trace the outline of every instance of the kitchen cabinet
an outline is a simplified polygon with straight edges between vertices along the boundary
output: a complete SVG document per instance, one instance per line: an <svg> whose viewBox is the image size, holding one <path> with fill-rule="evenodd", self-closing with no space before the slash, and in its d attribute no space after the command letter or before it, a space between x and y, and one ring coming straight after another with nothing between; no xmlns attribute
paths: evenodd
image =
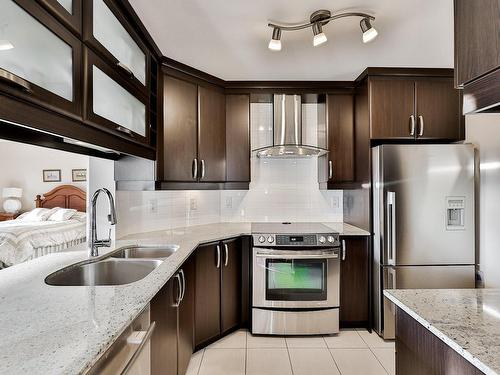
<svg viewBox="0 0 500 375"><path fill-rule="evenodd" d="M354 104L352 95L327 95L327 114L328 138L328 184L340 184L346 182L352 182L354 178L354 117L353 106Z"/></svg>
<svg viewBox="0 0 500 375"><path fill-rule="evenodd" d="M475 1L465 0L454 0L455 40L455 78L457 87L462 87L466 84L500 67L500 27L499 23L500 15L500 0L479 0Z"/></svg>
<svg viewBox="0 0 500 375"><path fill-rule="evenodd" d="M226 164L225 147L226 143L225 104L225 97L222 89L212 87L198 86L198 104L199 108L198 121L198 147L199 169L198 176L200 182L224 182L226 175Z"/></svg>
<svg viewBox="0 0 500 375"><path fill-rule="evenodd" d="M38 0L43 6L57 18L67 27L73 31L80 36L82 29L82 0Z"/></svg>
<svg viewBox="0 0 500 375"><path fill-rule="evenodd" d="M370 258L369 237L355 236L343 236L341 240L342 249L341 254L340 281L340 323L341 327L369 327L370 305Z"/></svg>
<svg viewBox="0 0 500 375"><path fill-rule="evenodd" d="M239 238L200 246L196 251L195 313L195 348L199 348L217 339L222 335L234 329L241 324L242 286L241 282L242 276L241 242Z"/></svg>
<svg viewBox="0 0 500 375"><path fill-rule="evenodd" d="M190 257L179 270L158 293L151 302L151 320L156 322L156 327L151 340L152 350L151 354L152 374L185 375L193 350L194 308L195 286L195 267L194 258Z"/></svg>
<svg viewBox="0 0 500 375"><path fill-rule="evenodd" d="M369 79L369 89L370 123L371 139L383 140L392 139L428 139L459 140L463 138L462 123L460 112L460 96L458 91L454 89L452 79L438 77L418 78L382 77L374 77Z"/></svg>
<svg viewBox="0 0 500 375"><path fill-rule="evenodd" d="M120 12L115 3L111 0L89 0L84 2L84 28L83 33L85 42L118 71L139 90L147 94L147 89L149 69L149 55L148 50L134 30L125 20L124 16Z"/></svg>
<svg viewBox="0 0 500 375"><path fill-rule="evenodd" d="M86 47L84 53L85 64L86 104L84 119L89 125L97 125L118 135L140 143L149 144L150 128L149 122L148 97L137 90L112 68Z"/></svg>
<svg viewBox="0 0 500 375"><path fill-rule="evenodd" d="M36 2L29 0L4 0L2 4L2 10L0 14L0 25L2 25L2 40L6 44L0 56L0 89L4 94L62 113L72 116L81 116L82 91L81 84L81 43L75 36L60 24Z"/></svg>
<svg viewBox="0 0 500 375"><path fill-rule="evenodd" d="M243 94L239 95L235 94L226 95L226 182L250 182L250 95Z"/></svg>

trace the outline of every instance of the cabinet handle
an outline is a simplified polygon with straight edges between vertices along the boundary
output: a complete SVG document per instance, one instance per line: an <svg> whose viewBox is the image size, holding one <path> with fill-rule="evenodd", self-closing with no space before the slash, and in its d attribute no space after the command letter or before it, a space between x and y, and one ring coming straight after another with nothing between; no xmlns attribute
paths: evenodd
<svg viewBox="0 0 500 375"><path fill-rule="evenodd" d="M418 136L420 137L424 135L424 119L422 115L420 115L418 116L419 126L419 131Z"/></svg>
<svg viewBox="0 0 500 375"><path fill-rule="evenodd" d="M344 239L342 241L342 258L341 258L343 262L346 258L346 243Z"/></svg>
<svg viewBox="0 0 500 375"><path fill-rule="evenodd" d="M409 119L410 123L410 136L414 136L415 134L415 116L412 114Z"/></svg>
<svg viewBox="0 0 500 375"><path fill-rule="evenodd" d="M201 159L201 174L200 179L203 179L205 176L205 160L203 159Z"/></svg>
<svg viewBox="0 0 500 375"><path fill-rule="evenodd" d="M32 94L32 91L30 83L22 78L6 70L0 68L0 80L4 81L17 87L30 94Z"/></svg>
<svg viewBox="0 0 500 375"><path fill-rule="evenodd" d="M198 170L198 159L196 158L194 158L192 164L192 175L193 179L195 179L197 178Z"/></svg>
<svg viewBox="0 0 500 375"><path fill-rule="evenodd" d="M331 160L329 160L328 163L329 172L328 173L328 178L330 181L333 177L333 164Z"/></svg>
<svg viewBox="0 0 500 375"><path fill-rule="evenodd" d="M181 299L181 303L183 300L185 295L186 285L185 275L183 270L181 269L179 272L181 276L182 280L182 288Z"/></svg>
<svg viewBox="0 0 500 375"><path fill-rule="evenodd" d="M181 278L179 273L178 272L175 276L176 280L177 278L178 286L177 299L175 303L174 302L174 307L178 307L179 306L181 302L182 292L182 283Z"/></svg>
<svg viewBox="0 0 500 375"><path fill-rule="evenodd" d="M228 246L225 242L224 246L225 252L225 262L224 266L227 267L228 263L229 254L228 251Z"/></svg>
<svg viewBox="0 0 500 375"><path fill-rule="evenodd" d="M131 369L137 360L147 342L149 341L151 337L156 325L156 321L153 321L150 325L144 336L141 341L136 350L130 359L121 373L122 375L126 375Z"/></svg>
<svg viewBox="0 0 500 375"><path fill-rule="evenodd" d="M221 262L221 257L220 246L218 245L216 246L217 252L217 261L216 268L220 268Z"/></svg>
<svg viewBox="0 0 500 375"><path fill-rule="evenodd" d="M134 74L130 68L129 68L123 63L119 61L116 65L126 72L131 78L134 78Z"/></svg>
<svg viewBox="0 0 500 375"><path fill-rule="evenodd" d="M133 136L133 132L131 130L121 126L118 126L116 129L116 130L126 134L130 136Z"/></svg>

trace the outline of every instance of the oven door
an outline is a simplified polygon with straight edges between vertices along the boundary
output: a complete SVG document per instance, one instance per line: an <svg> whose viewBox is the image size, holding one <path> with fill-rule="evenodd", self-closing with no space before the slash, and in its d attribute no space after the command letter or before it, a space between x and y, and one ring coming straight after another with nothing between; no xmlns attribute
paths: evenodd
<svg viewBox="0 0 500 375"><path fill-rule="evenodd" d="M282 308L331 308L339 306L340 259L339 260L339 249L308 250L280 250L260 248L253 248L253 307Z"/></svg>

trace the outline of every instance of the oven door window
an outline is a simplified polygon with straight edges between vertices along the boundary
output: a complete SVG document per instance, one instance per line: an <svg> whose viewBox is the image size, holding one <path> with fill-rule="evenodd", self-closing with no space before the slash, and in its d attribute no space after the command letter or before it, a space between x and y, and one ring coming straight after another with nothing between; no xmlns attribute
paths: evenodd
<svg viewBox="0 0 500 375"><path fill-rule="evenodd" d="M292 260L266 259L266 300L273 301L322 301L327 299L327 289L326 285L327 273L327 261L319 259L300 259Z"/></svg>

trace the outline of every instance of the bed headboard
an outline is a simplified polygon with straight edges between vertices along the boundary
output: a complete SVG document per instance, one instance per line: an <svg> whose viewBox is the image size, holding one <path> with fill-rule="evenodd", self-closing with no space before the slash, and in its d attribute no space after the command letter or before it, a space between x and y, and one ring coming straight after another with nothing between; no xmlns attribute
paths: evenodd
<svg viewBox="0 0 500 375"><path fill-rule="evenodd" d="M76 209L77 211L86 212L86 192L79 188L71 185L61 185L48 192L43 194L43 199L41 195L37 195L35 200L37 208L51 208L58 207Z"/></svg>

